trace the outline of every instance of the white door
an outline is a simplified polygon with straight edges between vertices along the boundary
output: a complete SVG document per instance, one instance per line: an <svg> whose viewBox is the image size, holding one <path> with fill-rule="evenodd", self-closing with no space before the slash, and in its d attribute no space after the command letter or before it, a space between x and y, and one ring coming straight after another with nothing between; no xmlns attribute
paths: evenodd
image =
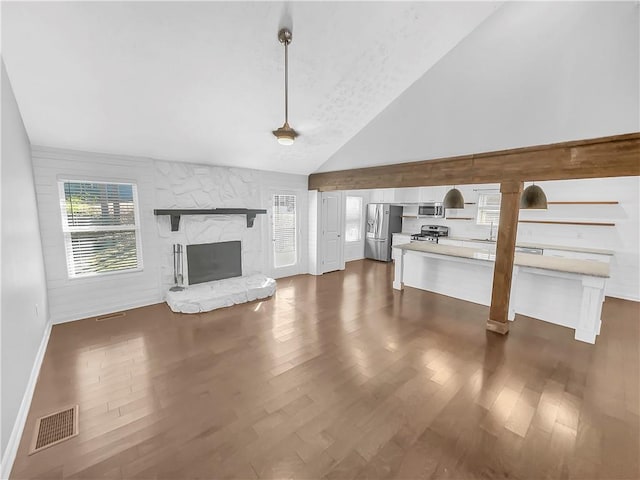
<svg viewBox="0 0 640 480"><path fill-rule="evenodd" d="M343 196L342 192L322 192L322 273L344 269L344 242L342 237L343 227Z"/></svg>
<svg viewBox="0 0 640 480"><path fill-rule="evenodd" d="M299 210L298 197L295 192L273 192L271 196L271 215L270 228L272 244L270 255L273 276L277 278L298 274L300 261Z"/></svg>

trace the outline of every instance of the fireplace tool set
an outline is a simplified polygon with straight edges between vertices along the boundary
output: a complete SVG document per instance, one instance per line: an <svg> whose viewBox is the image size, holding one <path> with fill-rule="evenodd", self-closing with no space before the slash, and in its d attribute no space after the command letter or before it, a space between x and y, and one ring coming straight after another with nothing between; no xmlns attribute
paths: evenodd
<svg viewBox="0 0 640 480"><path fill-rule="evenodd" d="M181 244L173 244L173 260L174 286L170 288L170 291L180 291L184 290L183 283L184 278L183 275L183 249Z"/></svg>

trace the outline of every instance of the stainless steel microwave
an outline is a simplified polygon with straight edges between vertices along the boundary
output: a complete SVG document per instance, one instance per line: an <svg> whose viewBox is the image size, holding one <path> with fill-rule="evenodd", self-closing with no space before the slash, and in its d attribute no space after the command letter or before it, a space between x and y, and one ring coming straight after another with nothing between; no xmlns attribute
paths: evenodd
<svg viewBox="0 0 640 480"><path fill-rule="evenodd" d="M423 217L440 218L445 218L445 209L443 203L439 202L430 202L419 205L418 210L418 215Z"/></svg>

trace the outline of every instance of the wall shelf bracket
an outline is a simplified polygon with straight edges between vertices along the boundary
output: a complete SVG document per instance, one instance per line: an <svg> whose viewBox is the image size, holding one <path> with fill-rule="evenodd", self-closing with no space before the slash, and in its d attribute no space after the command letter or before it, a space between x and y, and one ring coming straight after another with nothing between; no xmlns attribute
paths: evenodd
<svg viewBox="0 0 640 480"><path fill-rule="evenodd" d="M257 214L265 214L268 212L264 209L229 208L219 208L215 209L154 209L154 215L166 215L170 216L171 228L172 232L178 231L181 217L183 215L246 215L247 228L252 228Z"/></svg>

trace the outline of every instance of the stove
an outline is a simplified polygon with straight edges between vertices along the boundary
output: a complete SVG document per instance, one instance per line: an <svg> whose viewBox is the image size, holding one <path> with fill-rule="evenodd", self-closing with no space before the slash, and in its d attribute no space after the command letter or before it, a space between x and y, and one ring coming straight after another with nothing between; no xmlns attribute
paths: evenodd
<svg viewBox="0 0 640 480"><path fill-rule="evenodd" d="M438 225L423 225L421 228L421 233L412 235L411 238L412 240L423 241L428 241L434 243L438 243L439 237L447 237L449 232L449 227Z"/></svg>

